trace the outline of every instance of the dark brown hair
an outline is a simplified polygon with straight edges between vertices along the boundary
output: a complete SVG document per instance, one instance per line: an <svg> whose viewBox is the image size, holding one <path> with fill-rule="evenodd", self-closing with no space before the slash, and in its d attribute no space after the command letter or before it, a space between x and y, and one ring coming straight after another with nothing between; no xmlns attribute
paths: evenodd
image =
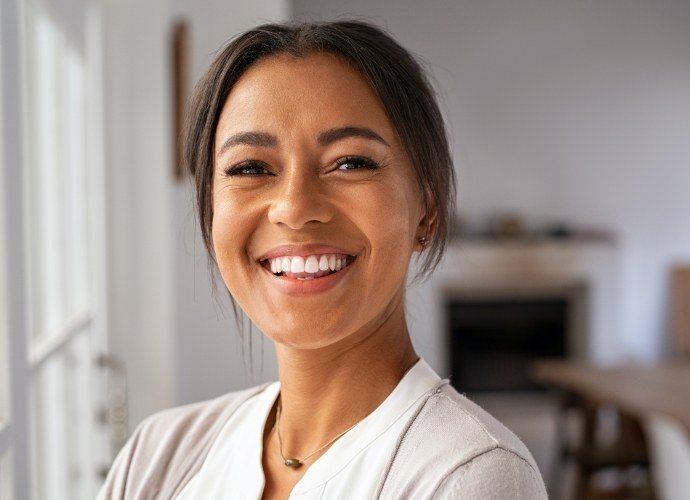
<svg viewBox="0 0 690 500"><path fill-rule="evenodd" d="M247 69L259 60L272 55L285 54L301 57L314 53L328 53L337 55L352 63L367 79L378 96L412 163L428 214L436 213L436 228L421 258L420 277L429 274L440 261L447 242L455 201L455 175L442 117L431 86L422 68L412 55L381 29L363 21L338 21L319 23L265 24L233 38L219 53L195 89L188 117L184 158L187 166L194 177L198 215L203 238L211 260L215 263L211 231L213 215L212 196L214 161L214 137L223 105L236 82Z"/></svg>

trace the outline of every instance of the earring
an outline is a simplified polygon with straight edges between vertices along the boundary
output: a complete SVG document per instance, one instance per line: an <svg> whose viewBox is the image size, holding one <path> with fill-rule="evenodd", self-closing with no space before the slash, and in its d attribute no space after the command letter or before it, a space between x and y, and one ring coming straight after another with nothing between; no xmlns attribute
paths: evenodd
<svg viewBox="0 0 690 500"><path fill-rule="evenodd" d="M428 242L428 238L426 236L422 236L417 239L418 243L424 247L426 246Z"/></svg>

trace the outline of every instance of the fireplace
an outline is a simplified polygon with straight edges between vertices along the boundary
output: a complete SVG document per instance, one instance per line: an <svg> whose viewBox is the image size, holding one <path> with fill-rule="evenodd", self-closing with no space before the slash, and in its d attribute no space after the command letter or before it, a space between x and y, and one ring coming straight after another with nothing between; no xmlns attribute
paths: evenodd
<svg viewBox="0 0 690 500"><path fill-rule="evenodd" d="M585 284L575 284L567 287L504 289L477 289L449 290L446 294L446 311L447 341L451 382L459 391L467 393L520 391L539 390L529 378L529 366L535 359L578 357L578 339L584 338L584 312L586 289Z"/></svg>

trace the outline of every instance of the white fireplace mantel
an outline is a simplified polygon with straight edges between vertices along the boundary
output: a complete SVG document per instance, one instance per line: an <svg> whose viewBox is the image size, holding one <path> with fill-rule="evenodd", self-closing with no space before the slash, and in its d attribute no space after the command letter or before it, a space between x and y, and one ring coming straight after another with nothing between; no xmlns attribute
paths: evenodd
<svg viewBox="0 0 690 500"><path fill-rule="evenodd" d="M484 297L488 294L498 297L513 296L545 296L574 294L578 297L583 297L575 327L575 344L571 346L575 357L601 364L615 362L623 356L619 342L617 277L619 261L615 244L603 241L578 241L574 240L525 242L461 241L454 242L448 249L444 260L434 274L426 282L412 287L408 294L407 307L409 324L418 352L442 374L448 375L447 330L445 323L445 308L449 297L458 295Z"/></svg>

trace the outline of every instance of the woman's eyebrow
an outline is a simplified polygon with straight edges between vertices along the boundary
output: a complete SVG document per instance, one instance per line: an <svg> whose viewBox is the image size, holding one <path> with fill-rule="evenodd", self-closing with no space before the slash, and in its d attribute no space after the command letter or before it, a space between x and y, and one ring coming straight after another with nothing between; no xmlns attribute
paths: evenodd
<svg viewBox="0 0 690 500"><path fill-rule="evenodd" d="M318 136L318 143L323 146L328 145L340 140L351 137L360 137L377 141L389 147L391 146L378 134L369 128L349 126L347 127L343 127L330 129L323 132Z"/></svg>
<svg viewBox="0 0 690 500"><path fill-rule="evenodd" d="M249 132L242 132L234 134L227 139L225 141L219 150L218 155L220 155L231 147L238 145L243 145L261 147L270 147L278 145L278 139L273 135L263 132L247 131Z"/></svg>
<svg viewBox="0 0 690 500"><path fill-rule="evenodd" d="M369 128L363 127L348 126L346 127L333 128L320 133L317 139L318 143L322 146L326 146L343 139L354 137L358 137L377 141L389 147L391 146L378 134ZM237 145L253 146L258 147L272 147L278 145L278 140L276 136L263 132L251 131L235 133L227 139L225 141L219 150L218 155L222 154L230 148Z"/></svg>

